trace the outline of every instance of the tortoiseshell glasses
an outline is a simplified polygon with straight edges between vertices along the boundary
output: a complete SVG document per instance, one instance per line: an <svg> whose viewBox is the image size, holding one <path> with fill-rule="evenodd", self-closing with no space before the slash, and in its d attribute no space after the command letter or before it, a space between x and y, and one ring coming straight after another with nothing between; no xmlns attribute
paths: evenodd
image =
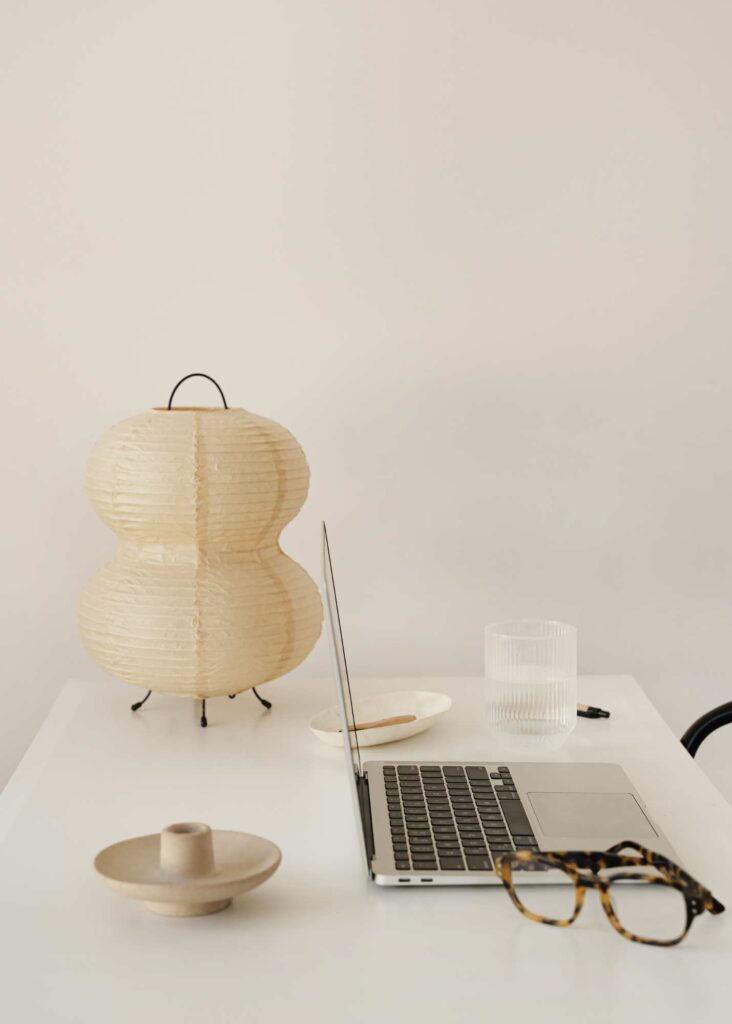
<svg viewBox="0 0 732 1024"><path fill-rule="evenodd" d="M598 891L602 905L611 924L623 937L631 941L658 946L671 946L680 942L688 932L694 919L706 911L715 915L726 909L710 892L672 861L631 841L623 841L602 852L580 851L541 852L524 850L495 856L496 869L515 906L529 919L558 927L568 927L576 920L582 908L586 890L592 888ZM520 897L514 886L514 871L564 872L575 885L528 885L521 887Z"/></svg>

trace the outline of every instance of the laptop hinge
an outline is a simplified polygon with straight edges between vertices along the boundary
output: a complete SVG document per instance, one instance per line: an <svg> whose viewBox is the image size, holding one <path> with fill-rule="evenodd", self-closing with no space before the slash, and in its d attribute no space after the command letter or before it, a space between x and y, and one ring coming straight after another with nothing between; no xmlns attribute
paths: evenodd
<svg viewBox="0 0 732 1024"><path fill-rule="evenodd" d="M368 778L367 774L363 774L357 773L356 778L359 807L369 867L374 856L375 850Z"/></svg>

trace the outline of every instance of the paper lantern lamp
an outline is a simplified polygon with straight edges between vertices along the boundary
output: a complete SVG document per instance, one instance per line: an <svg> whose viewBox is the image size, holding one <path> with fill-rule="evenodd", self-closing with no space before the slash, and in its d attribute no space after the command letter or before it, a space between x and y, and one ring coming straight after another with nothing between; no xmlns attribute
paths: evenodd
<svg viewBox="0 0 732 1024"><path fill-rule="evenodd" d="M171 407L176 385L167 408L155 408L119 423L104 434L91 453L87 473L87 491L98 513L120 539L116 557L98 572L82 593L78 617L82 638L91 656L108 672L150 691L202 699L236 694L289 672L306 658L320 634L323 616L319 590L303 568L282 552L278 542L281 530L297 515L307 496L310 472L303 452L295 438L279 424L239 408L224 407Z"/></svg>

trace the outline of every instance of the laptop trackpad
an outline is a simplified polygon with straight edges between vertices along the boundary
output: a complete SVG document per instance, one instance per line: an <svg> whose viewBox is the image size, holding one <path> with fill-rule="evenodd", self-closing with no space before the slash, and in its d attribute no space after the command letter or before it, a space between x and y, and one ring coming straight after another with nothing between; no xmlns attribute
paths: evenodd
<svg viewBox="0 0 732 1024"><path fill-rule="evenodd" d="M581 837L586 840L611 836L637 840L651 838L657 835L632 793L614 792L608 793L568 792L527 793L527 795L545 837Z"/></svg>

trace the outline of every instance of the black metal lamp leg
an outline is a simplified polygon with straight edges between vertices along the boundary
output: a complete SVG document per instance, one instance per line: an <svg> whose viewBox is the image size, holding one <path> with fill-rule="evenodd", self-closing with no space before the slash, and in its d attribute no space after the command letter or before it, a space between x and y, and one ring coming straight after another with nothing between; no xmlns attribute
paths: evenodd
<svg viewBox="0 0 732 1024"><path fill-rule="evenodd" d="M257 693L256 688L252 688L252 692L260 703L267 709L271 709L273 704L269 701L263 698ZM230 694L228 698L232 700L236 698L237 694Z"/></svg>
<svg viewBox="0 0 732 1024"><path fill-rule="evenodd" d="M256 688L252 687L252 691L254 695L261 704L268 710L272 708L272 703L269 701L261 697L257 692Z"/></svg>
<svg viewBox="0 0 732 1024"><path fill-rule="evenodd" d="M140 709L145 703L149 698L152 692L151 690L148 690L147 694L142 700L135 703L131 705L131 710L134 712Z"/></svg>
<svg viewBox="0 0 732 1024"><path fill-rule="evenodd" d="M206 699L202 699L202 711L201 715L200 724L203 728L207 727L208 723L206 715Z"/></svg>

